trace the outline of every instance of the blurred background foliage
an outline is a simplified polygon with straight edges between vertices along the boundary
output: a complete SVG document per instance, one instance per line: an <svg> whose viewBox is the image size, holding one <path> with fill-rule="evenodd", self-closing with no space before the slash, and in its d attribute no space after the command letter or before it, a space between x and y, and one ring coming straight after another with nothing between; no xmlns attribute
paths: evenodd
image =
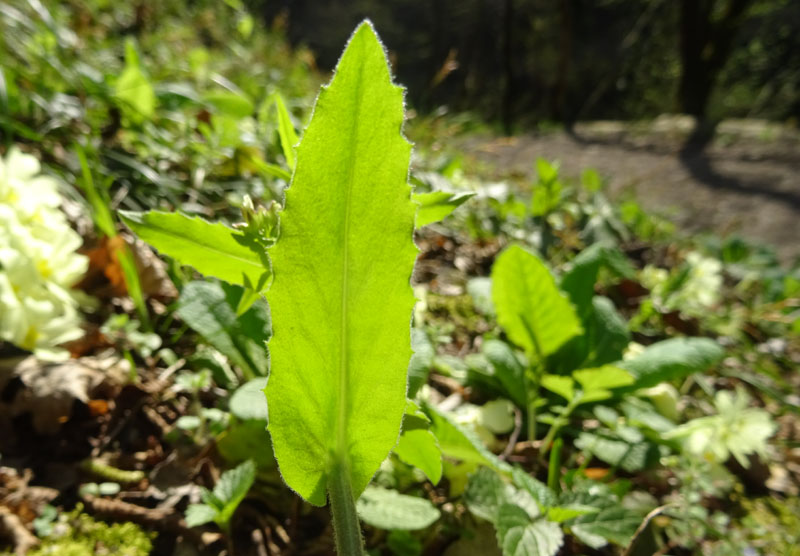
<svg viewBox="0 0 800 556"><path fill-rule="evenodd" d="M402 57L393 57L398 80L408 86L413 104L426 111L445 104L456 110L472 110L489 119L501 121L508 127L551 121L568 123L588 119L646 119L668 112L684 112L700 117L797 119L800 109L800 3L790 0L442 0L419 2L412 0L334 0L326 3L309 0L252 0L254 12L285 26L291 42L312 48L322 69L333 68L340 46L354 25L364 17L373 18L390 52L402 52Z"/></svg>

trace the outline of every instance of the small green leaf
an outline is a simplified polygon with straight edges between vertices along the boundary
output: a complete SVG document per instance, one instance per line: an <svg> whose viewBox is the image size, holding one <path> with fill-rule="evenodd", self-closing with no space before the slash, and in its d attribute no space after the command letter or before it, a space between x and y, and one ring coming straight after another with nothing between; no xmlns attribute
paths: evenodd
<svg viewBox="0 0 800 556"><path fill-rule="evenodd" d="M255 303L242 315L237 318L236 309L243 291L242 287L199 281L195 281L185 285L178 302L177 314L193 329L203 336L207 341L236 365L241 368L246 377L250 379L267 374L267 357L265 346L270 334L269 312L262 299Z"/></svg>
<svg viewBox="0 0 800 556"><path fill-rule="evenodd" d="M558 178L558 163L551 164L540 157L536 162L539 179L534 188L532 199L532 212L533 216L545 216L559 206L561 198L562 185Z"/></svg>
<svg viewBox="0 0 800 556"><path fill-rule="evenodd" d="M366 523L374 527L387 530L412 530L423 529L431 525L440 518L440 511L429 501L420 497L404 495L394 490L371 486L366 488L357 503L357 510L360 518Z"/></svg>
<svg viewBox="0 0 800 556"><path fill-rule="evenodd" d="M435 436L430 430L414 429L402 432L394 451L399 459L405 463L421 470L435 486L441 480L442 472L441 451Z"/></svg>
<svg viewBox="0 0 800 556"><path fill-rule="evenodd" d="M457 208L476 193L456 193L441 191L435 191L427 193L416 193L412 195L412 199L418 206L415 225L418 229L435 222L439 222L448 216Z"/></svg>
<svg viewBox="0 0 800 556"><path fill-rule="evenodd" d="M204 101L211 105L216 112L236 119L240 119L252 115L254 111L254 104L244 95L221 89L207 93L203 96Z"/></svg>
<svg viewBox="0 0 800 556"><path fill-rule="evenodd" d="M561 282L561 288L568 296L577 309L579 314L584 315L585 311L589 309L594 295L594 288L601 267L606 267L616 276L630 278L634 277L634 270L624 253L612 244L604 242L597 242L579 253L570 263L570 268L563 276Z"/></svg>
<svg viewBox="0 0 800 556"><path fill-rule="evenodd" d="M273 96L278 116L278 132L282 150L288 166L293 170L295 166L295 157L294 150L299 140L283 98L277 91Z"/></svg>
<svg viewBox="0 0 800 556"><path fill-rule="evenodd" d="M224 504L219 514L213 520L224 529L225 529L238 505L244 498L255 480L256 466L252 460L248 460L235 468L224 472L220 477L219 481L215 486L213 490L213 496Z"/></svg>
<svg viewBox="0 0 800 556"><path fill-rule="evenodd" d="M265 252L253 241L248 241L244 234L219 223L210 223L198 217L190 217L176 212L172 213L156 211L142 212L119 211L120 217L139 237L163 253L175 259L180 263L192 266L204 275L215 277L233 284L245 286L251 284L259 291L266 287L270 273L268 260Z"/></svg>
<svg viewBox="0 0 800 556"><path fill-rule="evenodd" d="M431 417L432 424L431 428L439 443L439 447L444 455L465 462L485 465L501 473L511 473L511 466L499 459L496 455L489 451L475 433L454 422L450 416L430 405L426 405L426 411Z"/></svg>
<svg viewBox="0 0 800 556"><path fill-rule="evenodd" d="M720 361L724 355L724 349L716 342L709 338L672 338L649 346L645 351L634 358L618 363L620 367L630 372L636 380L631 388L647 388L662 382L683 378L691 374L705 370Z"/></svg>
<svg viewBox="0 0 800 556"><path fill-rule="evenodd" d="M424 330L416 328L411 329L411 342L413 354L409 363L408 376L408 390L407 394L409 398L414 398L421 387L426 383L435 355L435 350Z"/></svg>
<svg viewBox="0 0 800 556"><path fill-rule="evenodd" d="M139 59L133 39L128 38L125 44L125 57L126 65L116 82L114 88L114 95L120 103L122 108L131 119L138 123L149 119L154 115L156 104L156 96L152 85L140 67Z"/></svg>
<svg viewBox="0 0 800 556"><path fill-rule="evenodd" d="M585 394L595 390L607 390L627 386L633 383L634 379L629 372L613 365L604 365L604 366L596 368L578 370L573 373L573 377L580 385Z"/></svg>
<svg viewBox="0 0 800 556"><path fill-rule="evenodd" d="M260 377L249 381L237 389L230 398L229 407L232 414L242 420L251 420L256 419L266 421L268 412L267 407L267 402L263 392L267 383L267 377Z"/></svg>
<svg viewBox="0 0 800 556"><path fill-rule="evenodd" d="M656 446L645 441L632 442L607 432L591 433L582 431L575 442L575 446L590 453L602 461L614 466L618 466L629 472L634 472L642 470L652 461L657 460L658 452Z"/></svg>
<svg viewBox="0 0 800 556"><path fill-rule="evenodd" d="M471 513L492 523L496 523L500 506L508 502L511 495L511 489L502 479L499 475L487 467L479 467L469 478L464 495L464 500Z"/></svg>
<svg viewBox="0 0 800 556"><path fill-rule="evenodd" d="M491 278L487 277L477 277L469 280L467 284L467 291L472 298L476 310L481 313L488 316L494 316L496 313L492 298L492 285Z"/></svg>
<svg viewBox="0 0 800 556"><path fill-rule="evenodd" d="M574 382L572 378L564 376L554 375L544 375L541 380L541 385L545 388L557 394L570 402L574 399Z"/></svg>
<svg viewBox="0 0 800 556"><path fill-rule="evenodd" d="M570 526L570 531L583 541L595 540L589 545L596 549L603 547L597 545L596 536L622 546L626 546L644 518L639 512L616 505L596 512L577 517Z"/></svg>
<svg viewBox="0 0 800 556"><path fill-rule="evenodd" d="M191 504L186 508L185 515L185 519L187 527L194 527L214 521L218 514L217 510L214 508L205 504Z"/></svg>
<svg viewBox="0 0 800 556"><path fill-rule="evenodd" d="M527 491L533 498L539 506L543 513L555 505L557 500L556 495L546 484L533 477L524 471L515 467L512 476L515 484L519 487Z"/></svg>
<svg viewBox="0 0 800 556"><path fill-rule="evenodd" d="M321 91L297 152L296 168L280 220L280 238L270 250L275 278L268 295L275 333L270 342L271 368L267 389L270 431L280 471L288 485L312 504L324 505L333 468L348 470L354 498L362 492L397 441L406 402L407 371L411 353L409 322L415 301L410 281L417 251L413 238L415 208L407 181L411 146L400 133L404 117L402 89L392 82L385 52L370 24L364 23L355 31L340 60L331 83Z"/></svg>
<svg viewBox="0 0 800 556"><path fill-rule="evenodd" d="M498 542L502 549L504 556L555 556L563 543L563 533L557 524L542 518L531 521L520 507L509 505L503 505L500 510L497 526Z"/></svg>
<svg viewBox="0 0 800 556"><path fill-rule="evenodd" d="M518 407L523 408L527 406L527 393L525 377L525 367L508 344L499 340L487 340L482 347L483 353L494 369L494 374L501 384L506 393Z"/></svg>
<svg viewBox="0 0 800 556"><path fill-rule="evenodd" d="M497 320L513 343L523 348L528 356L541 358L554 352L568 340L583 331L571 303L558 289L551 273L538 257L518 246L510 246L499 255L492 268L493 298L497 313Z"/></svg>
<svg viewBox="0 0 800 556"><path fill-rule="evenodd" d="M229 463L235 465L250 459L254 460L259 469L276 469L276 464L271 447L271 440L266 428L266 421L260 420L249 420L232 424L223 433L216 437L216 448L224 460ZM259 393L263 399L263 392Z"/></svg>

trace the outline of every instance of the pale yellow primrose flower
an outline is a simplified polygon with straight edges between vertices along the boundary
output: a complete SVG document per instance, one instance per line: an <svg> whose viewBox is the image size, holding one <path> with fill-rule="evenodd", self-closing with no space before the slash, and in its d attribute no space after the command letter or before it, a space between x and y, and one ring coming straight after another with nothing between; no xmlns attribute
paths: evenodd
<svg viewBox="0 0 800 556"><path fill-rule="evenodd" d="M40 166L36 158L12 147L4 160L0 157L0 308L0 339L35 352L37 356L49 359L66 357L66 352L57 348L58 344L81 337L80 318L77 301L70 289L84 273L88 265L87 258L76 253L82 242L80 236L70 228L64 215L58 208L61 201L56 180L39 174Z"/></svg>

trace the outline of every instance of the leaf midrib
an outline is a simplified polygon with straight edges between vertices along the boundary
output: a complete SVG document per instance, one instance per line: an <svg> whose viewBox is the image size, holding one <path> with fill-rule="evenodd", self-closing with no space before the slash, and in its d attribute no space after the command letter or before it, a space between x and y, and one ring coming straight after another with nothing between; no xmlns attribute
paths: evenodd
<svg viewBox="0 0 800 556"><path fill-rule="evenodd" d="M350 217L352 194L355 176L355 151L360 133L362 119L361 114L361 108L363 97L363 75L365 62L358 64L358 72L354 97L356 104L356 117L352 126L347 159L348 173L346 188L341 269L342 282L341 287L340 310L341 311L340 322L341 330L339 352L339 380L337 418L337 433L336 456L344 466L345 472L349 473L348 449L347 445L348 397L349 368L348 331L349 267L348 269L349 253Z"/></svg>

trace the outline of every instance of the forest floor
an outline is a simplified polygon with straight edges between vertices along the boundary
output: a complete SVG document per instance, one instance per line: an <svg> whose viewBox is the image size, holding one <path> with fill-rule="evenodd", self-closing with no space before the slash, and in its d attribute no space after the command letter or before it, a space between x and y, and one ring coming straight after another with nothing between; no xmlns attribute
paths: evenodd
<svg viewBox="0 0 800 556"><path fill-rule="evenodd" d="M800 256L800 133L788 128L753 120L727 121L719 126L715 140L703 151L684 149L687 127L680 118L663 118L645 126L615 122L596 122L577 125L573 131L557 131L511 137L473 136L463 139L457 147L463 152L488 165L498 178L510 175L526 176L535 174L534 161L537 157L559 160L566 176L578 176L584 168L594 168L607 179L611 196L617 198L631 191L645 209L668 217L684 232L713 231L724 236L733 233L774 246L781 260L788 262Z"/></svg>

